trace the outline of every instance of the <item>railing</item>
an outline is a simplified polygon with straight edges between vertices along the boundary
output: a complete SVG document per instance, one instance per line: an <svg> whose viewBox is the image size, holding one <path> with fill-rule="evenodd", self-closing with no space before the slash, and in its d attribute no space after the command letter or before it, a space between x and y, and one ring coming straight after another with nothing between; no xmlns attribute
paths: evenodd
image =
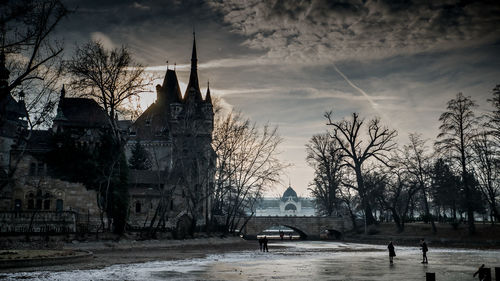
<svg viewBox="0 0 500 281"><path fill-rule="evenodd" d="M51 211L25 211L19 212L12 211L8 212L0 212L0 233L61 233L76 232L76 224L78 217L77 213L70 211L53 212Z"/></svg>

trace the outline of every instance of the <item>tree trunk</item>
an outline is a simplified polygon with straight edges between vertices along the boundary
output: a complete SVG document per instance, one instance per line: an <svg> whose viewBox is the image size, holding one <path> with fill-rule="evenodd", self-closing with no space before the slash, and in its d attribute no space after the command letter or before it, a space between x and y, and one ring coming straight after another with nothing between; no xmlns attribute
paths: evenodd
<svg viewBox="0 0 500 281"><path fill-rule="evenodd" d="M426 217L430 220L432 228L434 234L437 233L437 230L435 225L433 216L430 213L428 202L425 190L425 188L421 183L421 188L423 196L424 205Z"/></svg>
<svg viewBox="0 0 500 281"><path fill-rule="evenodd" d="M395 208L390 208L390 210L392 214L393 219L396 225L399 234L400 233L404 231L404 226L405 225L401 224L401 219Z"/></svg>
<svg viewBox="0 0 500 281"><path fill-rule="evenodd" d="M369 205L367 198L366 199L367 196L361 171L361 167L358 167L356 164L356 169L355 169L358 188L358 192L361 198L363 206L364 212L365 210L365 216L366 224L369 225L375 224L376 220L373 216L371 207Z"/></svg>

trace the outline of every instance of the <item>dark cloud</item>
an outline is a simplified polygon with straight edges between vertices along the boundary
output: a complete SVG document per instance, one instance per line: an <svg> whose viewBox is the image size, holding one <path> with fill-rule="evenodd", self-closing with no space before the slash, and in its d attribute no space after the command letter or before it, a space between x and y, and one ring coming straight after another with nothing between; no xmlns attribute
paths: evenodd
<svg viewBox="0 0 500 281"><path fill-rule="evenodd" d="M223 12L225 21L230 24L235 31L248 37L245 44L251 47L268 50L270 57L284 57L292 61L311 60L317 62L326 60L330 61L346 59L381 58L401 54L411 54L426 51L445 50L497 41L500 37L498 29L500 22L500 6L497 1L358 1L336 1L322 0L300 1L213 1L209 3L216 9Z"/></svg>

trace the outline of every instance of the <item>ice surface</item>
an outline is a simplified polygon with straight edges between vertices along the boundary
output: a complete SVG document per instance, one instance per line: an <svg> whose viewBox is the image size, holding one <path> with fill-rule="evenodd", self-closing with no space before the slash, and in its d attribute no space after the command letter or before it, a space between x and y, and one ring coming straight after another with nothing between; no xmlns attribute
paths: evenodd
<svg viewBox="0 0 500 281"><path fill-rule="evenodd" d="M335 242L315 242L302 241L298 242L271 242L269 253L260 253L256 242L256 251L245 251L214 255L210 255L204 258L173 261L159 261L136 264L115 265L101 269L60 272L34 272L7 274L7 280L95 280L309 280L425 280L425 272L435 272L437 281L450 281L473 280L472 275L481 263L492 268L500 266L500 250L452 249L436 248L430 247L428 265L421 264L421 253L418 247L402 247L396 245L395 265L389 265L386 246Z"/></svg>

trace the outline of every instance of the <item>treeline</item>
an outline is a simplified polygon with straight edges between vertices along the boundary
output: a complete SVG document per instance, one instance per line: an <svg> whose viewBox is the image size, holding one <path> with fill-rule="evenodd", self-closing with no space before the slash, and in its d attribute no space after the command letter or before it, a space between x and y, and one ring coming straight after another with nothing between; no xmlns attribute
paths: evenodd
<svg viewBox="0 0 500 281"><path fill-rule="evenodd" d="M485 114L478 114L476 102L470 97L460 93L450 100L439 118L439 133L435 140L424 139L418 132L409 134L407 143L402 145L396 142L397 131L383 125L378 117L367 120L354 113L350 116L341 120L335 120L331 111L325 114L328 127L327 132L313 136L306 146L308 164L315 170L315 177L309 188L316 201L320 213L327 216L348 215L356 229L362 220L368 225L383 221L393 221L399 232L404 231L405 223L418 220L431 223L433 231L437 232L435 221L451 223L456 227L461 222L467 222L470 234L475 232L475 215L480 215L494 223L500 220L498 204L500 197L500 85L496 85L488 102L493 107Z"/></svg>

